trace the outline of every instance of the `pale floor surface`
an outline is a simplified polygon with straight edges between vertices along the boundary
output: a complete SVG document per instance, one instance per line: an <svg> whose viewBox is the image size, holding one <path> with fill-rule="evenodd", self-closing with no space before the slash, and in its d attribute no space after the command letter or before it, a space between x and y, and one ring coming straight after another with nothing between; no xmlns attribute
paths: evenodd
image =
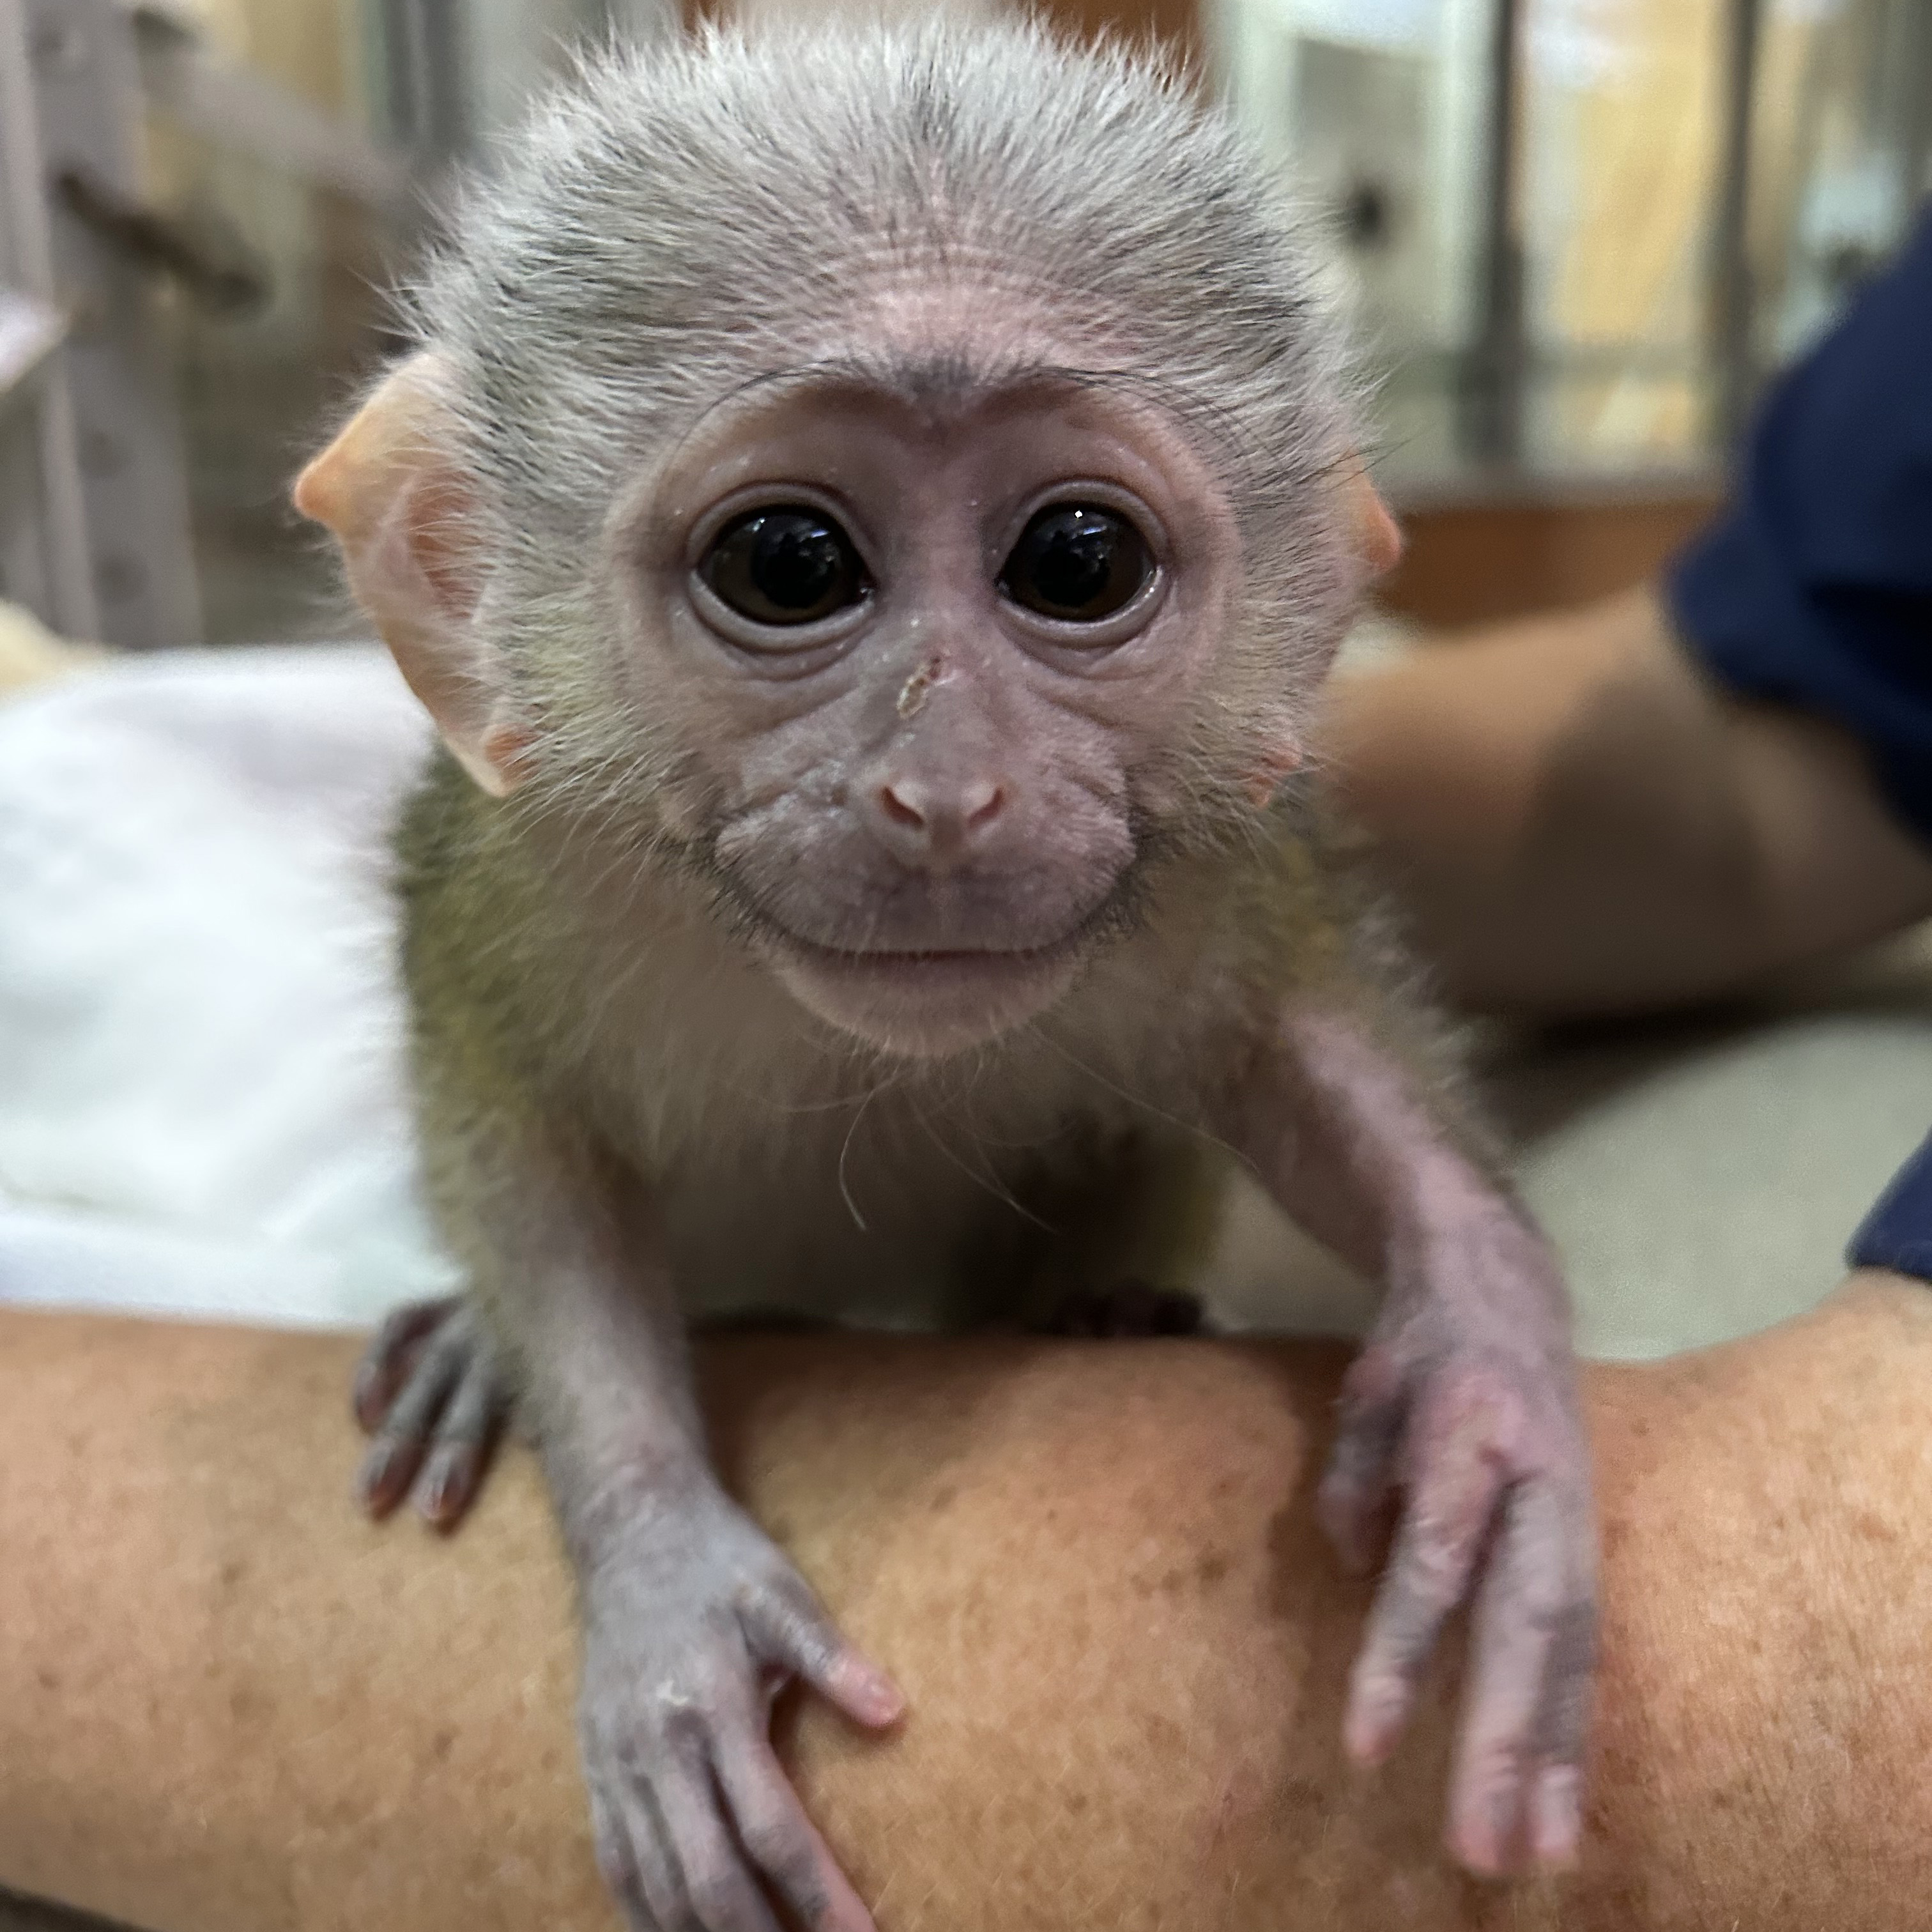
<svg viewBox="0 0 1932 1932"><path fill-rule="evenodd" d="M1579 1344L1592 1357L1650 1358L1750 1333L1810 1306L1842 1276L1846 1243L1883 1186L1932 1128L1932 926L1834 974L1793 980L1725 1012L1491 1046L1491 1102L1520 1147L1522 1188L1562 1252L1577 1307ZM1258 1308L1281 1276L1284 1233L1264 1202L1250 1194L1232 1214L1214 1270L1217 1299L1235 1313ZM1306 1289L1315 1326L1355 1333L1368 1318L1369 1296L1345 1271L1304 1243L1292 1266Z"/></svg>

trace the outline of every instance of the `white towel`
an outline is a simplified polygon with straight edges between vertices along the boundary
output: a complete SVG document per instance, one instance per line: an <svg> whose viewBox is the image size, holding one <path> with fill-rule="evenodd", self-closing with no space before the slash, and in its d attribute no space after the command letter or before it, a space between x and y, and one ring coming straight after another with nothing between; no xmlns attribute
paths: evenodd
<svg viewBox="0 0 1932 1932"><path fill-rule="evenodd" d="M0 1299L230 1316L310 1325L362 1325L402 1295L440 1292L452 1279L413 1198L382 853L388 820L428 742L426 721L380 650L332 647L169 653L35 689L0 706Z"/></svg>

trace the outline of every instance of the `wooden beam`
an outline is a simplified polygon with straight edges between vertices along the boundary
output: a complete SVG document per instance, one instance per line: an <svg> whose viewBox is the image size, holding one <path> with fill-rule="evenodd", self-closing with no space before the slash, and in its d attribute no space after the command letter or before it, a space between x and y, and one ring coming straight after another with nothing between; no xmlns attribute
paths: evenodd
<svg viewBox="0 0 1932 1932"><path fill-rule="evenodd" d="M1586 603L1630 586L1653 574L1718 510L1723 494L1716 482L1685 482L1647 495L1623 491L1436 502L1412 506L1400 516L1407 543L1404 558L1381 587L1377 601L1385 608L1430 628L1454 628Z"/></svg>

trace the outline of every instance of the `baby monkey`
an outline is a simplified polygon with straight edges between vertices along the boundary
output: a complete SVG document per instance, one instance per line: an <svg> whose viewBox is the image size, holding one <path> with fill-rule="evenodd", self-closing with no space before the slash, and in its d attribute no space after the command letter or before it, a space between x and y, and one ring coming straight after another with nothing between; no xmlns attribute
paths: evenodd
<svg viewBox="0 0 1932 1932"><path fill-rule="evenodd" d="M686 1356L692 1319L761 1304L862 1322L1028 1317L1004 1293L1101 1295L1120 1280L1174 1280L1176 1231L1210 1150L1232 1150L1302 1226L1387 1287L1377 1325L1348 1380L1321 1509L1343 1552L1366 1566L1394 1538L1349 1694L1347 1744L1365 1762L1390 1748L1444 1618L1473 1594L1472 1665L1449 1832L1463 1861L1497 1872L1572 1855L1595 1618L1591 1490L1559 1270L1460 1106L1452 1060L1347 885L1301 769L1315 694L1361 590L1396 542L1356 464L1346 369L1291 214L1240 138L1170 74L1121 52L1072 51L1034 28L938 25L747 43L726 36L594 64L471 195L414 298L419 344L299 481L297 502L339 537L351 581L442 739L398 835L417 1100L428 1190L470 1292L392 1320L358 1384L370 1503L460 1516L512 1400L536 1440L578 1584L586 1634L580 1728L600 1864L635 1926L731 1932L872 1924L784 1779L767 1735L773 1687L796 1676L864 1726L890 1725L902 1702L712 1472Z"/></svg>

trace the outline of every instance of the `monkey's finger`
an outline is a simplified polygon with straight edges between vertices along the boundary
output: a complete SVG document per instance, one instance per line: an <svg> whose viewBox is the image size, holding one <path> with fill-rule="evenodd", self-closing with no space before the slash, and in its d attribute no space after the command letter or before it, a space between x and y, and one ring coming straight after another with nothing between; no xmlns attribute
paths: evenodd
<svg viewBox="0 0 1932 1932"><path fill-rule="evenodd" d="M1361 1574L1372 1569L1385 1533L1388 1508L1395 1488L1396 1461L1410 1397L1407 1380L1390 1352L1372 1342L1352 1365L1343 1382L1338 1408L1336 1434L1317 1497L1317 1517L1348 1567Z"/></svg>
<svg viewBox="0 0 1932 1932"><path fill-rule="evenodd" d="M1344 1734L1349 1753L1360 1763L1378 1763L1393 1747L1408 1715L1418 1681L1448 1616L1464 1598L1506 1482L1492 1405L1460 1389L1438 1386L1418 1408L1408 1436L1408 1494L1396 1537L1368 1621L1364 1643L1352 1674Z"/></svg>
<svg viewBox="0 0 1932 1932"><path fill-rule="evenodd" d="M903 1716L907 1700L892 1679L847 1641L804 1583L795 1580L789 1588L776 1586L761 1590L740 1604L740 1615L752 1654L761 1660L775 1663L805 1682L854 1721L872 1729L888 1726Z"/></svg>
<svg viewBox="0 0 1932 1932"><path fill-rule="evenodd" d="M1580 1836L1581 1769L1597 1630L1589 1556L1573 1530L1576 1509L1552 1484L1532 1479L1513 1486L1505 1502L1502 1525L1477 1604L1467 1708L1452 1784L1449 1845L1469 1869L1488 1875L1509 1872L1528 1857L1540 1865L1563 1865L1575 1857Z"/></svg>
<svg viewBox="0 0 1932 1932"><path fill-rule="evenodd" d="M457 1388L434 1426L433 1450L413 1491L417 1507L423 1519L439 1529L451 1530L462 1520L476 1497L507 1419L509 1405L488 1352L478 1348L470 1357Z"/></svg>
<svg viewBox="0 0 1932 1932"><path fill-rule="evenodd" d="M614 1809L601 1798L593 1783L589 1797L594 1860L608 1890L628 1910L627 1901L639 1892L640 1882L628 1834Z"/></svg>
<svg viewBox="0 0 1932 1932"><path fill-rule="evenodd" d="M872 1917L809 1818L766 1736L757 1728L736 1726L714 1749L714 1768L740 1843L776 1897L809 1932L874 1932Z"/></svg>
<svg viewBox="0 0 1932 1932"><path fill-rule="evenodd" d="M421 1343L458 1306L453 1298L405 1304L391 1312L370 1340L356 1370L352 1394L352 1409L364 1432L373 1433L378 1428L412 1369Z"/></svg>
<svg viewBox="0 0 1932 1932"><path fill-rule="evenodd" d="M700 1750L657 1785L656 1795L694 1924L707 1932L781 1932L776 1919L747 1867L746 1858L720 1816L710 1769Z"/></svg>
<svg viewBox="0 0 1932 1932"><path fill-rule="evenodd" d="M607 1799L600 1794L600 1780L593 1775L590 1780L593 1847L599 1872L633 1932L674 1932L690 1923L674 1864L650 1800L641 1795L628 1801Z"/></svg>
<svg viewBox="0 0 1932 1932"><path fill-rule="evenodd" d="M473 1340L460 1324L447 1322L424 1346L403 1389L392 1404L365 1456L358 1483L364 1506L378 1519L387 1515L409 1491L428 1450L435 1423L462 1378L474 1353Z"/></svg>

